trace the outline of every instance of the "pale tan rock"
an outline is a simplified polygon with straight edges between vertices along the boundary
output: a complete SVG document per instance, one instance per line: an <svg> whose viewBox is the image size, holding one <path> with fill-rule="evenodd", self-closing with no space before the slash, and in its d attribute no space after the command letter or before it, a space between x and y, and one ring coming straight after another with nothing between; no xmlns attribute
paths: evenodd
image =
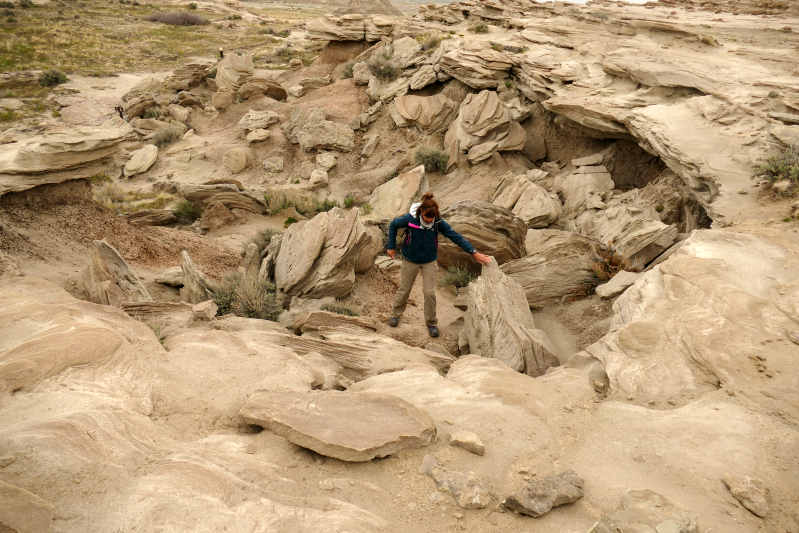
<svg viewBox="0 0 799 533"><path fill-rule="evenodd" d="M255 280L258 276L261 262L258 247L256 244L251 242L247 246L244 259L243 259L241 267L244 269L245 277Z"/></svg>
<svg viewBox="0 0 799 533"><path fill-rule="evenodd" d="M161 272L154 280L158 283L178 287L183 286L182 271L182 267L178 266L168 268Z"/></svg>
<svg viewBox="0 0 799 533"><path fill-rule="evenodd" d="M289 62L288 64L288 68L295 71L302 69L304 65L303 64L302 60L301 60L297 58L292 58Z"/></svg>
<svg viewBox="0 0 799 533"><path fill-rule="evenodd" d="M486 41L465 39L459 43L459 47L444 53L440 62L440 68L444 72L473 88L480 89L496 88L500 83L504 83L510 69L513 65L507 54L493 50L490 44Z"/></svg>
<svg viewBox="0 0 799 533"><path fill-rule="evenodd" d="M588 156L571 160L572 165L576 167L600 165L603 161L603 155L599 153Z"/></svg>
<svg viewBox="0 0 799 533"><path fill-rule="evenodd" d="M198 221L198 226L202 231L206 232L230 226L238 221L236 215L221 202L218 202L209 204Z"/></svg>
<svg viewBox="0 0 799 533"><path fill-rule="evenodd" d="M548 368L560 365L557 352L545 333L536 328L524 291L519 284L501 271L495 260L483 266L481 276L475 281L470 283L468 295L468 309L464 317L464 333L469 345L469 353L499 359L513 369L534 377L543 375Z"/></svg>
<svg viewBox="0 0 799 533"><path fill-rule="evenodd" d="M116 249L104 240L95 240L91 265L84 270L83 277L87 292L91 302L118 307L122 302L144 302L153 300L137 276L135 275Z"/></svg>
<svg viewBox="0 0 799 533"><path fill-rule="evenodd" d="M130 119L143 116L148 109L159 106L154 94L152 93L144 93L133 98L128 101L125 107L125 114L127 114Z"/></svg>
<svg viewBox="0 0 799 533"><path fill-rule="evenodd" d="M335 153L331 152L319 152L316 157L316 162L317 166L323 170L328 171L332 169L336 164L337 159Z"/></svg>
<svg viewBox="0 0 799 533"><path fill-rule="evenodd" d="M372 42L390 37L393 33L396 22L396 17L405 16L388 1L381 1L379 2L372 2L368 12L370 14L365 21L365 35L366 41ZM359 8L354 3L361 3L357 0L350 6L350 10Z"/></svg>
<svg viewBox="0 0 799 533"><path fill-rule="evenodd" d="M309 189L312 190L323 188L328 186L328 174L325 170L319 169L314 169L311 173L309 181Z"/></svg>
<svg viewBox="0 0 799 533"><path fill-rule="evenodd" d="M524 243L527 229L523 221L507 210L489 203L472 200L466 200L441 209L441 217L449 223L455 231L459 233L481 253L495 257L499 264L523 257L525 253ZM439 239L438 264L443 267L462 265L474 267L479 266L470 255L441 235Z"/></svg>
<svg viewBox="0 0 799 533"><path fill-rule="evenodd" d="M416 73L409 79L409 86L410 90L419 90L437 81L437 75L433 65L422 65Z"/></svg>
<svg viewBox="0 0 799 533"><path fill-rule="evenodd" d="M295 86L291 86L287 88L288 95L294 98L299 98L303 96L305 92L304 87L297 85Z"/></svg>
<svg viewBox="0 0 799 533"><path fill-rule="evenodd" d="M305 448L309 448L322 455L352 462L368 461L376 457L385 457L401 450L423 447L431 442L435 434L435 423L429 415L395 396L375 393L363 393L332 391L320 391L304 393L259 391L251 395L239 414L246 423L262 426Z"/></svg>
<svg viewBox="0 0 799 533"><path fill-rule="evenodd" d="M315 19L307 23L306 27L308 34L308 38L312 40L333 41L361 41L365 40L366 36L365 24L363 15L345 15L339 18L332 15L325 15L327 16Z"/></svg>
<svg viewBox="0 0 799 533"><path fill-rule="evenodd" d="M409 95L397 97L389 106L389 110L395 123L399 127L415 126L421 131L428 134L445 131L457 114L457 105L443 94L439 94L431 97L426 97Z"/></svg>
<svg viewBox="0 0 799 533"><path fill-rule="evenodd" d="M192 306L192 314L195 319L202 320L212 320L217 315L218 307L213 300L207 300L207 301L198 303Z"/></svg>
<svg viewBox="0 0 799 533"><path fill-rule="evenodd" d="M467 157L470 163L474 164L487 159L498 151L498 142L490 141L471 147L467 153Z"/></svg>
<svg viewBox="0 0 799 533"><path fill-rule="evenodd" d="M353 67L353 78L356 85L368 85L371 74L366 62L361 61L356 63Z"/></svg>
<svg viewBox="0 0 799 533"><path fill-rule="evenodd" d="M264 95L275 100L281 101L286 99L288 95L286 89L269 79L257 76L253 76L243 83L237 92L237 95L244 100L248 100L256 96L260 96Z"/></svg>
<svg viewBox="0 0 799 533"><path fill-rule="evenodd" d="M145 93L157 93L162 83L158 78L152 77L145 77L140 81L122 97L123 102L127 102L134 98L138 97Z"/></svg>
<svg viewBox="0 0 799 533"><path fill-rule="evenodd" d="M624 495L618 508L602 516L596 524L590 529L588 533L611 533L619 531L639 530L643 527L654 530L667 528L675 533L698 533L698 516L692 512L675 504L662 495L649 490L640 490L628 489Z"/></svg>
<svg viewBox="0 0 799 533"><path fill-rule="evenodd" d="M597 286L595 291L597 295L604 299L612 298L619 295L641 277L641 273L630 272L622 270L616 274L607 282L601 285Z"/></svg>
<svg viewBox="0 0 799 533"><path fill-rule="evenodd" d="M46 533L51 531L54 509L53 505L25 489L10 484L0 480L0 498L3 502L0 512L0 526L9 531L24 533Z"/></svg>
<svg viewBox="0 0 799 533"><path fill-rule="evenodd" d="M380 136L376 135L371 135L364 138L365 141L362 148L360 155L362 161L369 157L374 151L378 144L380 140Z"/></svg>
<svg viewBox="0 0 799 533"><path fill-rule="evenodd" d="M214 108L221 111L233 105L235 98L235 92L231 89L221 85L218 90L214 94L212 98L212 104Z"/></svg>
<svg viewBox="0 0 799 533"><path fill-rule="evenodd" d="M303 87L305 91L313 89L318 89L326 86L331 84L332 80L330 76L323 76L325 77L306 78L299 81L299 85Z"/></svg>
<svg viewBox="0 0 799 533"><path fill-rule="evenodd" d="M474 433L466 431L458 431L450 434L450 445L462 448L470 452L481 456L485 455L485 447L479 437Z"/></svg>
<svg viewBox="0 0 799 533"><path fill-rule="evenodd" d="M266 171L271 172L282 172L284 168L284 159L281 157L273 157L266 159L263 163L263 167Z"/></svg>
<svg viewBox="0 0 799 533"><path fill-rule="evenodd" d="M382 87L381 88L379 94L379 100L385 104L397 97L407 94L409 87L409 78L405 77L401 77L396 80Z"/></svg>
<svg viewBox="0 0 799 533"><path fill-rule="evenodd" d="M355 273L364 273L371 269L374 265L377 257L383 248L383 234L379 227L369 225L366 229L366 239L361 249L357 254L354 260Z"/></svg>
<svg viewBox="0 0 799 533"><path fill-rule="evenodd" d="M297 141L304 150L335 150L344 152L348 152L352 150L354 146L354 132L348 126L330 121L324 120L319 121L309 121L297 131Z"/></svg>
<svg viewBox="0 0 799 533"><path fill-rule="evenodd" d="M311 331L317 331L322 327L334 327L343 326L364 328L375 332L377 328L374 319L350 316L319 310L321 311L312 311L301 315L296 318L292 327L296 335Z"/></svg>
<svg viewBox="0 0 799 533"><path fill-rule="evenodd" d="M413 200L420 196L426 186L424 165L421 165L408 172L404 173L375 189L368 201L372 208L372 212L369 216L370 219L383 220L390 220L407 213Z"/></svg>
<svg viewBox="0 0 799 533"><path fill-rule="evenodd" d="M469 152L473 148L483 144L483 148L472 152L471 159L478 160L478 153L484 155L488 150L488 146L500 151L523 150L527 141L527 133L518 123L512 122L509 109L499 98L496 92L484 90L477 94L469 94L461 105L458 115L447 131L445 139L445 148L448 152L453 154ZM497 145L486 144L493 142Z"/></svg>
<svg viewBox="0 0 799 533"><path fill-rule="evenodd" d="M168 109L171 116L180 122L185 123L189 122L190 114L190 110L180 105L176 104L171 104Z"/></svg>
<svg viewBox="0 0 799 533"><path fill-rule="evenodd" d="M211 60L194 60L176 69L171 76L164 80L163 84L166 89L177 91L186 91L201 84L216 64L216 62Z"/></svg>
<svg viewBox="0 0 799 533"><path fill-rule="evenodd" d="M279 121L279 117L277 113L270 111L261 111L251 110L241 118L238 124L239 128L247 132L267 128Z"/></svg>
<svg viewBox="0 0 799 533"><path fill-rule="evenodd" d="M252 77L254 70L252 54L227 54L225 58L217 65L217 73L215 79L220 88L224 87L229 89L235 93L246 82Z"/></svg>
<svg viewBox="0 0 799 533"><path fill-rule="evenodd" d="M271 134L270 130L262 129L256 129L247 133L246 139L249 144L253 144L258 143L265 141L270 138Z"/></svg>
<svg viewBox="0 0 799 533"><path fill-rule="evenodd" d="M722 480L724 484L735 498L748 510L759 517L764 518L769 514L769 508L766 487L762 480L756 478L742 477L727 473Z"/></svg>
<svg viewBox="0 0 799 533"><path fill-rule="evenodd" d="M169 209L148 209L144 210L120 215L133 225L144 226L158 226L171 224L177 221L173 211Z"/></svg>
<svg viewBox="0 0 799 533"><path fill-rule="evenodd" d="M229 209L239 209L259 213L265 213L267 208L262 199L243 189L234 183L214 183L198 185L187 184L180 187L180 194L200 209L204 210L216 203L221 203Z"/></svg>
<svg viewBox="0 0 799 533"><path fill-rule="evenodd" d="M573 173L561 181L556 181L554 187L564 198L564 202L563 209L565 213L571 213L582 212L593 196L597 195L601 198L604 194L609 193L614 189L615 185L610 174L606 173L601 173L583 174Z"/></svg>
<svg viewBox="0 0 799 533"><path fill-rule="evenodd" d="M216 286L205 274L198 269L185 250L181 252L182 259L181 264L182 272L183 286L180 290L181 301L187 302L193 304L197 304L213 299Z"/></svg>
<svg viewBox="0 0 799 533"><path fill-rule="evenodd" d="M245 148L234 148L225 152L221 160L222 164L228 168L231 172L236 173L241 172L246 167L247 161L247 153Z"/></svg>

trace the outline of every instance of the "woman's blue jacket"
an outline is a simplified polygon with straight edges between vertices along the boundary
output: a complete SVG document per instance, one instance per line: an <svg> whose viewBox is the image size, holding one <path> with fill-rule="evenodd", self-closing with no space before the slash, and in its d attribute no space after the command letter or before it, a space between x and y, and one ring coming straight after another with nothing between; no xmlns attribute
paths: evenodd
<svg viewBox="0 0 799 533"><path fill-rule="evenodd" d="M432 229L422 229L420 218L407 214L394 220L390 223L387 250L396 249L397 231L405 227L406 231L402 244L402 252L404 259L417 264L428 263L437 260L438 233L445 236L468 253L473 253L475 249L464 237L452 229L450 225L442 219L436 218Z"/></svg>

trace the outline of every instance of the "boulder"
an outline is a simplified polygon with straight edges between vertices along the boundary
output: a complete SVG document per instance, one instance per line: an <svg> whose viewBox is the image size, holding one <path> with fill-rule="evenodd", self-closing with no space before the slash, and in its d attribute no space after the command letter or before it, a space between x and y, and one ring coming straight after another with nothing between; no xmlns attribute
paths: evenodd
<svg viewBox="0 0 799 533"><path fill-rule="evenodd" d="M432 65L422 65L414 75L409 79L409 86L410 90L419 90L437 81L437 73Z"/></svg>
<svg viewBox="0 0 799 533"><path fill-rule="evenodd" d="M536 133L531 133L528 130L525 143L521 150L522 154L532 161L538 161L544 159L547 153L546 144L544 137Z"/></svg>
<svg viewBox="0 0 799 533"><path fill-rule="evenodd" d="M378 144L380 140L380 136L375 134L376 135L369 135L364 137L364 143L360 155L362 162L366 160L374 151Z"/></svg>
<svg viewBox="0 0 799 533"><path fill-rule="evenodd" d="M622 270L616 274L607 282L596 287L595 291L597 295L604 299L614 298L623 292L640 278L642 273L630 272Z"/></svg>
<svg viewBox="0 0 799 533"><path fill-rule="evenodd" d="M360 219L358 210L350 210L348 214L339 208L335 208L327 212L322 212L309 221L302 221L291 225L284 234L275 265L275 283L281 296L294 296L312 298L320 298L328 296L339 298L347 296L351 292L355 279L355 262L362 249L370 239Z"/></svg>
<svg viewBox="0 0 799 533"><path fill-rule="evenodd" d="M217 315L218 307L211 299L210 300L193 305L191 309L193 318L199 320L212 320Z"/></svg>
<svg viewBox="0 0 799 533"><path fill-rule="evenodd" d="M173 211L168 209L146 209L144 210L122 214L121 216L133 225L144 226L158 226L170 224L177 222L176 218Z"/></svg>
<svg viewBox="0 0 799 533"><path fill-rule="evenodd" d="M421 165L408 172L404 173L376 188L367 202L372 206L372 211L368 218L376 220L389 221L408 212L413 201L418 198L427 187L424 165Z"/></svg>
<svg viewBox="0 0 799 533"><path fill-rule="evenodd" d="M328 186L328 174L325 170L319 169L314 169L311 173L309 180L309 190L313 190L323 188Z"/></svg>
<svg viewBox="0 0 799 533"><path fill-rule="evenodd" d="M247 143L252 144L262 142L270 138L271 134L270 130L262 129L256 129L249 132L246 137Z"/></svg>
<svg viewBox="0 0 799 533"><path fill-rule="evenodd" d="M137 276L135 275L116 249L104 240L95 240L91 265L84 270L83 278L90 301L104 305L119 306L124 302L145 302L152 301L152 298Z"/></svg>
<svg viewBox="0 0 799 533"><path fill-rule="evenodd" d="M183 285L182 270L181 266L167 268L155 277L155 282L176 287L179 287Z"/></svg>
<svg viewBox="0 0 799 533"><path fill-rule="evenodd" d="M486 507L492 498L487 486L477 478L474 472L451 471L439 465L433 457L428 455L424 459L420 473L426 474L433 479L439 491L451 495L459 507L466 509L481 509Z"/></svg>
<svg viewBox="0 0 799 533"><path fill-rule="evenodd" d="M265 171L272 172L282 172L284 168L284 159L281 157L273 157L267 159L263 161L263 167Z"/></svg>
<svg viewBox="0 0 799 533"><path fill-rule="evenodd" d="M501 151L522 150L526 143L527 135L524 129L517 123L512 121L509 109L499 98L496 92L485 90L475 94L469 94L462 103L457 117L451 124L445 137L445 149L451 153L467 153L474 147L491 142L496 142L495 150Z"/></svg>
<svg viewBox="0 0 799 533"><path fill-rule="evenodd" d="M525 256L525 240L527 229L523 221L505 209L483 201L467 200L456 203L441 210L441 217L449 223L455 231L459 233L481 253L493 256L500 265ZM456 266L465 264L473 267L478 264L464 251L444 237L439 237L438 263L443 267Z"/></svg>
<svg viewBox="0 0 799 533"><path fill-rule="evenodd" d="M234 213L221 202L211 203L202 214L200 218L197 222L197 226L201 231L206 232L229 226L237 222L238 219Z"/></svg>
<svg viewBox="0 0 799 533"><path fill-rule="evenodd" d="M247 161L247 153L245 148L238 147L240 148L234 148L226 151L221 160L222 164L232 172L235 173L241 172L246 167Z"/></svg>
<svg viewBox="0 0 799 533"><path fill-rule="evenodd" d="M215 79L220 89L224 87L234 92L238 91L242 85L252 77L254 70L253 59L251 54L228 54L217 66L217 73Z"/></svg>
<svg viewBox="0 0 799 533"><path fill-rule="evenodd" d="M383 241L383 234L379 227L375 226L368 226L366 229L367 239L364 243L360 252L356 255L354 264L356 273L365 273L373 267L378 254L382 251L384 246Z"/></svg>
<svg viewBox="0 0 799 533"><path fill-rule="evenodd" d="M170 104L168 108L171 116L176 120L183 123L188 123L190 116L190 110L185 107L177 104Z"/></svg>
<svg viewBox="0 0 799 533"><path fill-rule="evenodd" d="M451 434L449 442L451 446L459 447L477 455L484 456L485 454L485 447L479 437L473 433L465 431L458 431Z"/></svg>
<svg viewBox="0 0 799 533"><path fill-rule="evenodd" d="M364 17L362 14L351 14L338 17L329 14L325 16L315 19L307 23L306 27L307 33L307 38L311 40L332 41L361 41L365 40L366 36Z"/></svg>
<svg viewBox="0 0 799 533"><path fill-rule="evenodd" d="M464 39L459 44L458 48L452 49L443 54L439 63L441 71L459 80L470 87L477 89L492 89L504 82L513 64L510 58L506 53L494 50L489 42L480 40Z"/></svg>
<svg viewBox="0 0 799 533"><path fill-rule="evenodd" d="M232 89L222 86L216 91L212 97L212 104L214 108L221 111L233 105L235 98L235 93Z"/></svg>
<svg viewBox="0 0 799 533"><path fill-rule="evenodd" d="M199 96L193 93L186 91L180 91L173 102L180 106L188 108L195 106L203 106L202 102ZM217 89L213 89L214 93Z"/></svg>
<svg viewBox="0 0 799 533"><path fill-rule="evenodd" d="M512 369L534 377L542 375L551 367L560 365L557 352L547 336L542 330L537 329L528 305L525 293L519 284L501 271L495 260L483 266L481 277L469 284L468 299L468 309L464 317L464 326L462 334L468 342L469 353L499 359Z"/></svg>
<svg viewBox="0 0 799 533"><path fill-rule="evenodd" d="M533 183L524 175L515 176L510 172L500 184L492 200L493 204L509 210L515 215L524 221L528 228L543 228L557 221L561 214L561 205L557 195L551 194L541 187Z"/></svg>
<svg viewBox="0 0 799 533"><path fill-rule="evenodd" d="M399 127L415 126L421 131L428 134L445 131L457 114L457 104L441 93L430 97L408 95L397 97L388 107L395 124Z"/></svg>
<svg viewBox="0 0 799 533"><path fill-rule="evenodd" d="M366 62L357 62L353 67L353 78L356 85L367 85L371 76L371 73L368 66Z"/></svg>
<svg viewBox="0 0 799 533"><path fill-rule="evenodd" d="M336 154L332 152L319 152L317 155L315 160L318 167L325 171L330 171L336 164Z"/></svg>
<svg viewBox="0 0 799 533"><path fill-rule="evenodd" d="M386 394L362 392L321 391L305 392L282 391L278 392L260 391L251 394L239 415L246 423L261 426L286 438L293 443L312 450L322 455L350 462L364 462L379 457L385 457L406 449L419 448L428 445L436 434L435 423L429 415L398 397Z"/></svg>
<svg viewBox="0 0 799 533"><path fill-rule="evenodd" d="M565 213L578 213L585 210L587 206L594 206L602 203L605 196L610 194L615 185L609 173L575 173L563 179L555 181L554 188L564 197L564 204L563 208Z"/></svg>
<svg viewBox="0 0 799 533"><path fill-rule="evenodd" d="M320 310L305 313L297 317L294 321L292 328L295 334L302 334L311 331L317 331L323 327L336 327L340 326L364 328L375 332L377 328L373 319L344 315Z"/></svg>
<svg viewBox="0 0 799 533"><path fill-rule="evenodd" d="M288 67L290 70L297 71L302 69L304 65L302 61L298 58L293 58L288 62ZM290 90L288 94L291 94Z"/></svg>
<svg viewBox="0 0 799 533"><path fill-rule="evenodd" d="M209 280L205 274L198 269L185 250L181 252L182 259L181 263L183 286L180 290L181 301L196 304L209 300L213 300L215 292L217 288L215 284Z"/></svg>
<svg viewBox="0 0 799 533"><path fill-rule="evenodd" d="M129 100L125 106L125 113L128 117L130 119L143 116L148 109L160 106L153 93L145 93Z"/></svg>
<svg viewBox="0 0 799 533"><path fill-rule="evenodd" d="M315 108L308 111L292 113L290 122L284 126L283 130L288 140L294 144L299 144L305 150L334 150L346 152L353 150L355 138L353 130L345 125L326 120L326 114L324 110L319 108Z"/></svg>
<svg viewBox="0 0 799 533"><path fill-rule="evenodd" d="M260 129L265 129L279 121L279 117L277 113L270 111L261 111L251 110L241 118L238 124L239 128L247 132Z"/></svg>
<svg viewBox="0 0 799 533"><path fill-rule="evenodd" d="M576 234L558 232L557 236L538 246L525 257L502 265L501 270L522 286L527 298L528 305L532 308L541 307L559 300L566 295L571 294L596 280L591 264L602 245L596 240Z"/></svg>
<svg viewBox="0 0 799 533"><path fill-rule="evenodd" d="M163 84L166 89L177 91L186 91L201 84L205 79L217 62L210 60L194 60L180 67L174 71L172 75L165 79Z"/></svg>
<svg viewBox="0 0 799 533"><path fill-rule="evenodd" d="M727 473L722 480L732 496L736 498L745 508L757 516L765 518L769 511L769 507L767 497L767 490L765 484L759 479L747 477L742 477Z"/></svg>
<svg viewBox="0 0 799 533"><path fill-rule="evenodd" d="M596 524L587 533L635 533L641 531L667 531L671 533L699 533L697 514L676 505L663 496L650 490L637 490L629 489L624 495L618 508L613 511L602 516Z"/></svg>
<svg viewBox="0 0 799 533"><path fill-rule="evenodd" d="M583 479L572 470L568 470L560 474L543 479L529 482L523 487L503 501L503 506L522 514L535 517L539 517L549 512L554 507L574 502L583 496Z"/></svg>
<svg viewBox="0 0 799 533"><path fill-rule="evenodd" d="M268 79L260 77L254 76L248 79L237 91L237 95L244 100L248 100L256 96L260 96L264 95L275 100L281 101L286 99L288 95L286 90L281 86Z"/></svg>
<svg viewBox="0 0 799 533"><path fill-rule="evenodd" d="M146 172L155 162L158 155L158 146L148 144L143 147L132 154L131 159L125 164L123 173L126 177L130 177L136 175Z"/></svg>
<svg viewBox="0 0 799 533"><path fill-rule="evenodd" d="M201 210L205 210L213 204L220 203L229 209L240 209L261 214L267 213L267 207L261 198L257 197L250 192L242 189L235 183L211 183L198 185L188 184L181 186L180 191L181 195Z"/></svg>
<svg viewBox="0 0 799 533"><path fill-rule="evenodd" d="M258 279L261 261L258 247L255 243L250 242L247 246L241 267L243 269L245 277L254 280Z"/></svg>
<svg viewBox="0 0 799 533"><path fill-rule="evenodd" d="M474 164L487 159L497 152L499 146L497 142L489 141L472 147L467 151L467 157L470 163Z"/></svg>
<svg viewBox="0 0 799 533"><path fill-rule="evenodd" d="M386 104L397 97L407 94L409 87L409 78L405 77L401 77L387 85L381 87L379 93L379 100Z"/></svg>
<svg viewBox="0 0 799 533"><path fill-rule="evenodd" d="M153 77L145 77L140 81L122 97L122 102L127 102L134 98L138 97L145 93L157 93L162 84L160 79Z"/></svg>
<svg viewBox="0 0 799 533"><path fill-rule="evenodd" d="M379 0L371 2L367 12L363 12L371 14L365 20L366 41L371 42L380 41L381 39L390 37L393 33L396 22L396 17L403 17L404 15L388 1ZM354 0L349 7L350 10L355 9L363 9L361 0Z"/></svg>

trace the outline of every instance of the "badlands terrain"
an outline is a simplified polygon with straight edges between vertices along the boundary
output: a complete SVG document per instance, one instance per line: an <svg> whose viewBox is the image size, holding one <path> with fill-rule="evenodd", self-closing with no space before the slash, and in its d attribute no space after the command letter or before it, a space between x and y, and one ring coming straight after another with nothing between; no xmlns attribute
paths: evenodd
<svg viewBox="0 0 799 533"><path fill-rule="evenodd" d="M0 531L52 532L614 532L701 533L799 532L799 211L792 182L767 183L758 170L769 158L799 144L799 4L786 0L665 0L639 5L608 1L586 3L478 0L417 6L361 1L322 4L71 2L65 0L4 7L0 136ZM427 190L434 192L447 222L496 262L482 269L458 248L441 241L437 295L440 338L427 336L419 281L398 328L388 328L399 265L385 254L387 226ZM171 11L179 20L206 19L202 25L174 26L157 21ZM454 285L449 266L474 276L469 284Z"/></svg>

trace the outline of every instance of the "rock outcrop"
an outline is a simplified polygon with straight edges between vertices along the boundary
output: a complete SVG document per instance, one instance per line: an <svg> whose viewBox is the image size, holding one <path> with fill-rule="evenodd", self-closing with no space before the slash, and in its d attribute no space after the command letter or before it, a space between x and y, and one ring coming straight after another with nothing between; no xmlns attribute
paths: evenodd
<svg viewBox="0 0 799 533"><path fill-rule="evenodd" d="M144 286L115 248L104 240L95 240L91 265L86 268L83 277L87 292L91 301L95 303L114 306L118 306L126 302L145 302L152 301L152 298Z"/></svg>
<svg viewBox="0 0 799 533"><path fill-rule="evenodd" d="M238 91L252 76L254 72L253 57L249 54L229 54L216 66L217 72L215 80L219 87L224 87L234 92Z"/></svg>
<svg viewBox="0 0 799 533"><path fill-rule="evenodd" d="M263 200L257 197L250 192L242 189L238 184L234 183L214 183L198 185L187 184L180 188L180 192L183 197L191 202L198 208L204 211L213 205L219 203L230 209L239 209L262 214L267 212L267 207Z"/></svg>
<svg viewBox="0 0 799 533"><path fill-rule="evenodd" d="M649 490L628 490L623 497L619 507L615 510L601 517L599 521L590 529L589 533L610 533L640 530L642 526L654 531L667 528L675 533L698 533L698 518L696 514L673 503L663 496Z"/></svg>
<svg viewBox="0 0 799 533"><path fill-rule="evenodd" d="M409 212L411 204L420 197L427 187L424 165L421 165L408 172L404 173L377 187L369 198L368 202L372 207L372 212L368 215L369 219L380 221L390 221Z"/></svg>
<svg viewBox="0 0 799 533"><path fill-rule="evenodd" d="M123 170L125 177L131 177L146 172L156 161L158 154L158 147L154 145L145 145L145 146L133 153L130 160L125 165Z"/></svg>
<svg viewBox="0 0 799 533"><path fill-rule="evenodd" d="M408 95L397 97L388 107L395 124L399 127L415 126L421 131L428 134L445 131L454 118L457 112L457 105L443 94L428 97Z"/></svg>
<svg viewBox="0 0 799 533"><path fill-rule="evenodd" d="M324 110L319 108L315 108L308 111L302 112L298 109L292 114L290 122L283 127L284 132L291 143L298 144L305 150L334 150L348 152L354 148L354 131L346 125L326 120L326 114Z"/></svg>
<svg viewBox="0 0 799 533"><path fill-rule="evenodd" d="M213 300L217 287L203 272L198 269L193 261L185 250L181 254L181 263L183 287L180 290L181 301L196 304L209 300Z"/></svg>
<svg viewBox="0 0 799 533"><path fill-rule="evenodd" d="M543 188L531 182L527 176L509 173L499 185L491 203L509 210L516 216L523 220L528 228L544 228L557 221L562 211L560 201L557 196L548 192Z"/></svg>
<svg viewBox="0 0 799 533"><path fill-rule="evenodd" d="M295 444L312 450L322 455L352 462L361 462L390 455L402 450L423 447L430 443L435 435L435 423L427 414L396 396L362 392L319 391L306 393L296 392L276 392L260 391L251 395L239 414L245 422L264 427L286 438Z"/></svg>
<svg viewBox="0 0 799 533"><path fill-rule="evenodd" d="M530 482L504 500L503 506L507 508L522 514L535 517L543 516L554 507L574 502L583 496L582 488L584 481L576 472L569 470L555 476L550 476L544 479Z"/></svg>
<svg viewBox="0 0 799 533"><path fill-rule="evenodd" d="M441 71L475 89L490 89L495 88L505 80L513 64L509 56L503 52L497 51L492 48L491 44L486 41L472 40L466 40L460 41L460 46L452 49L443 54L440 61Z"/></svg>
<svg viewBox="0 0 799 533"><path fill-rule="evenodd" d="M460 342L463 354L463 346L468 343L468 353L499 359L513 369L534 377L542 375L550 368L559 365L557 352L545 332L537 328L527 303L527 298L521 286L501 271L495 260L483 266L481 275L478 279L469 284L468 299L468 309L464 317L464 326L461 334L467 343Z"/></svg>
<svg viewBox="0 0 799 533"><path fill-rule="evenodd" d="M166 89L177 91L186 91L200 85L205 79L216 64L216 62L211 60L195 60L184 65L175 70L171 76L164 80L163 84Z"/></svg>

